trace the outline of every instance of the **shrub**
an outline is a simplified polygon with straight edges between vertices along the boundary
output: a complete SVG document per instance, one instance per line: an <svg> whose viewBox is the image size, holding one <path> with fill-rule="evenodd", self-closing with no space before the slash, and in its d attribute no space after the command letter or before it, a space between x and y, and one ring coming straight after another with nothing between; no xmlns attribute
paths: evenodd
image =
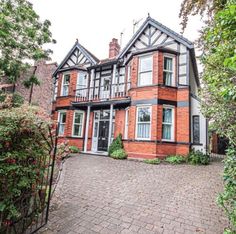
<svg viewBox="0 0 236 234"><path fill-rule="evenodd" d="M80 149L78 147L74 146L70 146L69 149L71 153L79 153L80 151Z"/></svg>
<svg viewBox="0 0 236 234"><path fill-rule="evenodd" d="M121 149L123 149L122 136L120 133L113 141L109 147L108 151L108 155L111 156L114 151Z"/></svg>
<svg viewBox="0 0 236 234"><path fill-rule="evenodd" d="M171 164L180 164L186 162L186 158L180 155L172 155L168 156L165 160L167 162Z"/></svg>
<svg viewBox="0 0 236 234"><path fill-rule="evenodd" d="M127 157L127 155L124 149L119 149L114 151L113 151L111 155L112 158L115 159L126 159Z"/></svg>
<svg viewBox="0 0 236 234"><path fill-rule="evenodd" d="M208 154L204 154L204 153L198 150L196 151L192 150L188 155L187 160L190 164L195 165L208 165L210 161L210 158Z"/></svg>
<svg viewBox="0 0 236 234"><path fill-rule="evenodd" d="M148 164L160 164L161 160L158 158L154 158L156 159L145 159L144 162Z"/></svg>
<svg viewBox="0 0 236 234"><path fill-rule="evenodd" d="M224 182L224 190L218 197L217 201L220 206L225 210L225 212L229 219L230 223L230 228L229 230L224 232L225 233L231 234L236 233L236 148L230 147L227 151L227 156L225 160L224 161L224 172L223 176Z"/></svg>
<svg viewBox="0 0 236 234"><path fill-rule="evenodd" d="M13 233L9 229L13 223L17 222L15 229L25 227L31 223L37 215L41 213L44 208L44 202L48 195L47 185L48 185L47 173L50 166L54 147L54 140L53 131L51 131L52 123L49 116L42 110L38 108L26 106L22 106L20 107L0 110L0 233ZM22 219L26 214L26 210L30 215L26 217L28 218Z"/></svg>

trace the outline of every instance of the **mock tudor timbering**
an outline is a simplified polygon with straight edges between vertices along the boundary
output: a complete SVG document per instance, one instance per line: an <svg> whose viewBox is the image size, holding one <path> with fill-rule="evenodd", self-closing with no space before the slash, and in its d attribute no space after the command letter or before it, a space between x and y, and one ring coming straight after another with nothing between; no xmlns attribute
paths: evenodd
<svg viewBox="0 0 236 234"><path fill-rule="evenodd" d="M179 154L186 155L192 147L206 151L207 145L207 122L200 112L197 91L199 84L198 74L193 44L186 39L153 19L149 16L140 28L133 36L126 46L121 51L117 39L113 38L109 45L109 58L102 60L98 59L77 41L53 75L55 86L53 109L53 118L59 122L59 137L60 141L68 140L70 145L75 145L86 152L106 152L113 139L120 133L122 134L124 146L129 157L153 158L158 157L164 157L171 154Z"/></svg>

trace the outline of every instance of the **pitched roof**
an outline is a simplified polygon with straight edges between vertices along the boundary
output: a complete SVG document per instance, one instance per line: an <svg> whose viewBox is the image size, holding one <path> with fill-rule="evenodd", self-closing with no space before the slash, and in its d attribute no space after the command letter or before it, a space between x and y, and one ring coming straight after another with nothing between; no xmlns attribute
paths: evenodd
<svg viewBox="0 0 236 234"><path fill-rule="evenodd" d="M149 16L148 16L146 20L143 23L124 48L120 53L118 56L118 58L120 58L130 49L133 44L138 38L149 24L163 32L177 41L181 43L190 49L194 47L192 42L190 41L186 38L160 23Z"/></svg>
<svg viewBox="0 0 236 234"><path fill-rule="evenodd" d="M63 67L67 61L76 49L77 49L83 53L83 54L91 63L93 65L97 64L99 61L99 59L83 46L77 41L79 40L76 40L75 44L73 46L66 56L60 64L53 74L54 77L60 69L63 68Z"/></svg>

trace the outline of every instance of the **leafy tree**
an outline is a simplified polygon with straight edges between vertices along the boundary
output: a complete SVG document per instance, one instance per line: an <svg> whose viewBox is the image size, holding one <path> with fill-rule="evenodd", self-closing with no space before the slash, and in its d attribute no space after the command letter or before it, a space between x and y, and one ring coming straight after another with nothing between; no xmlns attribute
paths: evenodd
<svg viewBox="0 0 236 234"><path fill-rule="evenodd" d="M202 30L198 45L202 52L201 61L204 66L202 77L202 88L201 95L204 101L202 105L203 112L209 119L213 120L214 129L217 129L218 134L227 137L231 146L228 151L224 169L224 177L225 185L224 192L218 197L218 202L224 209L229 218L230 226L226 233L236 233L236 170L235 166L236 158L236 0L183 0L180 16L182 17L182 25L185 29L189 15L200 14L207 17L206 23Z"/></svg>
<svg viewBox="0 0 236 234"><path fill-rule="evenodd" d="M52 50L47 50L42 47L45 43L55 43L55 40L52 39L52 35L49 29L51 23L47 20L41 22L38 15L34 10L32 5L29 1L25 0L0 0L0 71L0 76L6 76L11 83L15 84L22 71L23 71L30 66L24 61L34 60L38 60L44 58L48 58Z"/></svg>

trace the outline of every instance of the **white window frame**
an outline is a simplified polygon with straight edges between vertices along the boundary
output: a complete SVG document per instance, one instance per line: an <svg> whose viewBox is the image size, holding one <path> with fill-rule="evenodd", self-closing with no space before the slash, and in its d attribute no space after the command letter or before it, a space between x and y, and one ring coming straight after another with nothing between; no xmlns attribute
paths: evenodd
<svg viewBox="0 0 236 234"><path fill-rule="evenodd" d="M62 78L61 89L61 96L68 96L69 94L69 93L70 81L69 84L67 85L68 87L68 94L66 95L63 94L63 90L64 86L65 86L64 81L66 75L70 75L70 80L71 82L71 74L69 73L64 73Z"/></svg>
<svg viewBox="0 0 236 234"><path fill-rule="evenodd" d="M165 86L164 79L164 72L168 72L168 73L172 72L172 80L171 85L165 85L168 86L176 86L176 70L175 72L176 66L176 56L172 54L167 54L166 52L163 56L163 83ZM165 70L164 68L164 64L165 58L169 58L172 59L172 63L173 69L172 71L169 70Z"/></svg>
<svg viewBox="0 0 236 234"><path fill-rule="evenodd" d="M143 87L152 85L153 83L153 54L144 54L146 55L139 56L139 62L138 75L138 79L137 86L139 87ZM149 71L141 71L141 59L143 59L147 58L149 57L151 58L152 66L151 64L152 69ZM141 74L148 73L150 72L151 74L151 82L150 84L140 85Z"/></svg>
<svg viewBox="0 0 236 234"><path fill-rule="evenodd" d="M125 124L124 135L124 139L128 139L128 135L129 123L129 112L130 108L126 108L125 111Z"/></svg>
<svg viewBox="0 0 236 234"><path fill-rule="evenodd" d="M72 132L72 136L75 137L83 137L84 124L84 120L85 112L80 110L75 110L73 115L73 119ZM75 125L79 125L83 126L81 128L81 135L75 135L74 132L75 121L75 117L76 113L82 114L83 115L82 118L82 122L81 124L77 124Z"/></svg>
<svg viewBox="0 0 236 234"><path fill-rule="evenodd" d="M162 140L165 141L172 141L170 142L174 141L175 137L174 135L175 123L175 107L173 106L167 105L163 105L162 118ZM163 127L164 123L166 125L171 125L168 123L163 122L163 119L164 109L172 109L172 116L171 131L171 139L167 139L163 138Z"/></svg>
<svg viewBox="0 0 236 234"><path fill-rule="evenodd" d="M66 119L67 121L67 114L66 110L61 110L59 111L58 112L58 126L59 124L58 132L58 136L64 136L65 134L65 130L66 122L64 124L64 130L63 134L60 134L60 125L61 127L60 118L61 114L65 113L64 114L66 115Z"/></svg>
<svg viewBox="0 0 236 234"><path fill-rule="evenodd" d="M138 140L151 140L151 136L152 122L152 105L137 105L136 108L136 119L135 130L136 128L135 133L135 139ZM149 138L141 138L137 136L138 134L138 127L137 129L138 123L138 111L140 108L144 108L146 107L150 108L150 125L149 134ZM142 123L144 123L143 121Z"/></svg>
<svg viewBox="0 0 236 234"><path fill-rule="evenodd" d="M88 85L88 73L84 71L80 71L77 73L76 88L76 96L82 97L86 97L87 93ZM85 75L82 77L85 78L85 82L86 80L85 84L81 85L79 85L79 80L81 75Z"/></svg>

